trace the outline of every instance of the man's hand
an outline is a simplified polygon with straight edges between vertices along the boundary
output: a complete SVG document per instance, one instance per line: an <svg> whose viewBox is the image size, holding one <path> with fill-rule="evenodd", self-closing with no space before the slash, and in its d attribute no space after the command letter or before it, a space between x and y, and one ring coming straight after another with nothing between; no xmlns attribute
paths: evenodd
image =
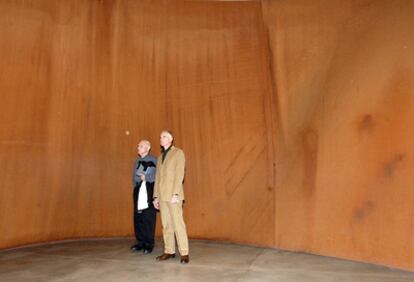
<svg viewBox="0 0 414 282"><path fill-rule="evenodd" d="M153 203L154 206L158 211L160 207L158 198L154 198Z"/></svg>
<svg viewBox="0 0 414 282"><path fill-rule="evenodd" d="M145 176L146 175L142 174L140 176L141 181L145 181Z"/></svg>
<svg viewBox="0 0 414 282"><path fill-rule="evenodd" d="M179 196L177 195L173 195L170 202L173 204L179 203Z"/></svg>

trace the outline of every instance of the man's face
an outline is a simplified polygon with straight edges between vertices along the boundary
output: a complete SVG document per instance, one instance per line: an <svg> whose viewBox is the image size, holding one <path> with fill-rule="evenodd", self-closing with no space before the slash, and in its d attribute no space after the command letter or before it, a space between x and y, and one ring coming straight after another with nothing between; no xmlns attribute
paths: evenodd
<svg viewBox="0 0 414 282"><path fill-rule="evenodd" d="M142 157L147 155L149 151L148 145L143 142L141 142L138 144L137 151L138 149L138 154Z"/></svg>
<svg viewBox="0 0 414 282"><path fill-rule="evenodd" d="M160 136L160 145L165 148L170 146L172 142L172 140L171 135L166 132L162 132Z"/></svg>

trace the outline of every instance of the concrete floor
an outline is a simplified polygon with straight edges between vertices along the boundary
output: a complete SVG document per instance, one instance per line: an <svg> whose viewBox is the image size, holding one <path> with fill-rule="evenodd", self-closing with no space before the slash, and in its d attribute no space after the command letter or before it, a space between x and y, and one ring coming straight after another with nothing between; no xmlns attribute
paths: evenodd
<svg viewBox="0 0 414 282"><path fill-rule="evenodd" d="M414 273L395 270L384 267L312 255L275 250L271 249L194 240L190 242L190 265L181 265L178 258L163 262L156 262L155 257L161 253L161 242L157 242L157 246L153 253L148 255L130 252L129 247L134 241L130 239L111 239L109 240L92 240L60 243L9 250L0 252L0 281L133 281L281 281L285 282L302 281L313 282L338 281L359 281L363 282L380 281L414 281Z"/></svg>

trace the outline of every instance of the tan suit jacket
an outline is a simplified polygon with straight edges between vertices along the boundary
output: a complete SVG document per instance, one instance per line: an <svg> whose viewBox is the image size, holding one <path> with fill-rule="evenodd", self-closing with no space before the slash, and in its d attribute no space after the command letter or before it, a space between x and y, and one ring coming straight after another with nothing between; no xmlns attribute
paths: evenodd
<svg viewBox="0 0 414 282"><path fill-rule="evenodd" d="M167 154L163 163L161 154L158 159L157 166L156 176L154 190L154 197L156 197L161 201L170 201L173 195L176 194L178 195L180 200L184 200L183 182L184 178L185 166L185 157L184 152L180 149L173 146Z"/></svg>

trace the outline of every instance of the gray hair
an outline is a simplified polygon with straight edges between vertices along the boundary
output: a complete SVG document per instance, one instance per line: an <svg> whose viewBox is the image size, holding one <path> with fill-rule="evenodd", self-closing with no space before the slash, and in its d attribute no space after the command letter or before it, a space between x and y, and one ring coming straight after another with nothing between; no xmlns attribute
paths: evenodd
<svg viewBox="0 0 414 282"><path fill-rule="evenodd" d="M172 132L168 130L163 130L161 133L161 134L164 133L168 134L170 136L171 140L175 140L174 139Z"/></svg>

